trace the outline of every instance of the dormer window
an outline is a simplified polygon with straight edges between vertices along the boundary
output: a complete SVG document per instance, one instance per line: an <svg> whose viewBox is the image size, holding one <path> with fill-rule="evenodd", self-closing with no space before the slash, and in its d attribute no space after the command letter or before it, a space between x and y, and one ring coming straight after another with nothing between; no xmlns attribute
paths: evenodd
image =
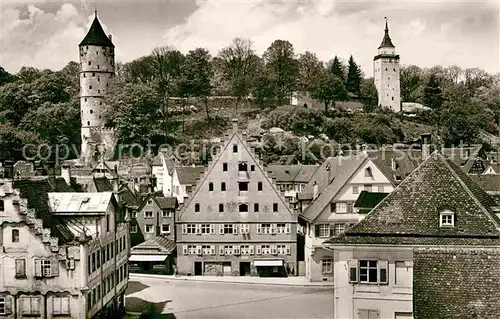
<svg viewBox="0 0 500 319"><path fill-rule="evenodd" d="M454 227L455 217L455 213L449 210L443 210L440 214L440 227Z"/></svg>

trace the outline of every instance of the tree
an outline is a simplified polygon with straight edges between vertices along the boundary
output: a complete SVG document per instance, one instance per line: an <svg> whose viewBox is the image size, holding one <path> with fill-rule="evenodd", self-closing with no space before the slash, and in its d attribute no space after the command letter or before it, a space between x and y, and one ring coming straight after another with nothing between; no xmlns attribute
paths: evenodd
<svg viewBox="0 0 500 319"><path fill-rule="evenodd" d="M231 92L234 97L236 97L236 103L235 108L237 108L242 98L246 97L250 92L256 76L259 61L259 57L255 53L252 41L248 39L234 38L230 44L230 45L220 50L218 57L221 64L223 76L226 81L228 81Z"/></svg>
<svg viewBox="0 0 500 319"><path fill-rule="evenodd" d="M298 86L299 90L303 91L312 92L319 84L323 70L323 63L317 58L316 54L309 51L304 52L306 53L300 55L298 61L298 75L299 77L298 82Z"/></svg>
<svg viewBox="0 0 500 319"><path fill-rule="evenodd" d="M345 68L344 66L337 56L335 56L333 60L330 63L330 72L334 75L341 79L344 83L345 81Z"/></svg>
<svg viewBox="0 0 500 319"><path fill-rule="evenodd" d="M347 91L355 94L359 96L360 95L360 91L361 83L363 78L361 69L359 67L355 62L352 55L351 55L348 61L348 69L346 81L346 87Z"/></svg>
<svg viewBox="0 0 500 319"><path fill-rule="evenodd" d="M431 75L431 76L427 85L424 89L424 98L423 96L424 105L433 109L438 110L440 109L443 103L443 99L442 92L440 85L435 75Z"/></svg>
<svg viewBox="0 0 500 319"><path fill-rule="evenodd" d="M416 102L420 99L419 93L419 89L423 84L423 80L422 71L419 67L414 65L400 67L400 77L401 95L402 101L407 102Z"/></svg>
<svg viewBox="0 0 500 319"><path fill-rule="evenodd" d="M8 124L4 124L0 123L0 158L6 159L21 160L25 160L24 155L32 157L37 155L37 151L36 147L40 145L40 141L38 135L34 133L24 131L12 125ZM36 148L26 147L30 144ZM23 154L23 147L25 150L25 154Z"/></svg>
<svg viewBox="0 0 500 319"><path fill-rule="evenodd" d="M361 84L360 91L361 96L363 100L363 111L366 113L370 113L374 111L377 107L378 101L378 95L377 90L374 83L374 79L372 78L368 78L370 79L363 79Z"/></svg>
<svg viewBox="0 0 500 319"><path fill-rule="evenodd" d="M154 67L153 56L152 55L141 57L123 65L124 72L124 78L126 82L137 83L151 83L155 78L155 72Z"/></svg>
<svg viewBox="0 0 500 319"><path fill-rule="evenodd" d="M296 88L296 81L298 73L298 64L295 55L293 46L289 41L281 40L275 40L262 55L265 62L265 67L272 84L274 88L275 94L279 101L280 102L290 98L293 92Z"/></svg>
<svg viewBox="0 0 500 319"><path fill-rule="evenodd" d="M14 82L16 78L16 77L11 74L8 72L2 67L0 67L0 86L5 85L3 84Z"/></svg>
<svg viewBox="0 0 500 319"><path fill-rule="evenodd" d="M210 120L210 117L208 105L208 97L211 91L211 79L213 75L213 70L211 62L211 57L208 51L202 48L197 48L197 49L189 51L182 69L182 77L179 84L179 90L183 96L202 98L204 101L207 120Z"/></svg>
<svg viewBox="0 0 500 319"><path fill-rule="evenodd" d="M324 72L320 84L317 88L312 94L311 97L324 103L325 107L325 115L328 116L328 106L330 105L335 106L335 103L339 101L346 101L348 98L348 93L345 87L344 83L341 78L329 72Z"/></svg>

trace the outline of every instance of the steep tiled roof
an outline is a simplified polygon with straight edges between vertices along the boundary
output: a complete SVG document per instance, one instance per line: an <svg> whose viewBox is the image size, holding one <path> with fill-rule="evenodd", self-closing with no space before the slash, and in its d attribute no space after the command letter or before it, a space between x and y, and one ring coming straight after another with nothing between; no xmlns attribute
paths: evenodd
<svg viewBox="0 0 500 319"><path fill-rule="evenodd" d="M289 183L293 182L298 173L300 169L300 165L268 165L267 168L270 177L275 179L277 183L282 182L289 182Z"/></svg>
<svg viewBox="0 0 500 319"><path fill-rule="evenodd" d="M387 19L386 21L386 25L385 30L384 37L379 48L387 47L394 48L394 46L389 35L389 31L387 23Z"/></svg>
<svg viewBox="0 0 500 319"><path fill-rule="evenodd" d="M201 175L204 171L205 167L201 166L194 167L190 166L178 166L180 167L176 167L176 169L179 181L181 185L192 185L196 184L196 181Z"/></svg>
<svg viewBox="0 0 500 319"><path fill-rule="evenodd" d="M308 220L314 220L329 203L332 199L353 175L357 170L368 158L364 155L359 156L353 156L330 158L319 168L315 175L319 178L318 187L318 195L305 209L302 213L302 217ZM313 193L314 184L316 176L310 182L306 187L304 192L309 193ZM329 167L330 172L327 171Z"/></svg>
<svg viewBox="0 0 500 319"><path fill-rule="evenodd" d="M326 243L369 243L428 244L437 240L437 244L446 242L450 244L457 243L466 244L474 238L480 239L487 244L488 240L500 245L499 219L490 207L497 205L495 201L470 179L459 167L439 153L434 153L429 157L389 195L372 210L364 219L340 236L330 239ZM446 208L454 212L456 219L454 228L440 228L439 223L439 211Z"/></svg>
<svg viewBox="0 0 500 319"><path fill-rule="evenodd" d="M57 188L53 188L45 177L44 179L29 179L15 180L12 186L16 189L19 189L21 198L27 198L28 204L28 208L32 208L36 210L35 216L42 219L44 229L45 228L50 228L52 236L59 238L59 243L63 244L70 241L74 238L72 233L67 226L51 214L49 206L49 201L48 192L57 192Z"/></svg>
<svg viewBox="0 0 500 319"><path fill-rule="evenodd" d="M96 14L95 18L86 36L85 37L79 45L79 46L90 45L94 45L114 47L114 45L113 44L104 31L98 19Z"/></svg>
<svg viewBox="0 0 500 319"><path fill-rule="evenodd" d="M318 169L319 169L320 165L300 165L300 169L297 175L294 180L294 182L301 183L308 183L312 178Z"/></svg>
<svg viewBox="0 0 500 319"><path fill-rule="evenodd" d="M463 147L443 148L441 152L449 158L453 162L458 166L461 167L464 172L469 173L482 148L482 145L474 145Z"/></svg>
<svg viewBox="0 0 500 319"><path fill-rule="evenodd" d="M138 207L139 205L139 200L134 192L125 184L124 184L120 187L119 194L120 192L121 201L123 201L127 206L134 207Z"/></svg>
<svg viewBox="0 0 500 319"><path fill-rule="evenodd" d="M422 156L422 152L419 150L412 150L384 149L380 150L367 152L371 159L390 181L395 185L399 183L415 169L423 161ZM394 158L395 167L393 167L393 160ZM396 177L398 177L402 180L397 180Z"/></svg>
<svg viewBox="0 0 500 319"><path fill-rule="evenodd" d="M148 254L146 255L158 254L160 255L172 253L175 249L176 245L175 241L171 240L166 237L162 236L157 236L154 238L146 241L138 245L131 248L131 254L134 255Z"/></svg>
<svg viewBox="0 0 500 319"><path fill-rule="evenodd" d="M175 197L156 197L156 200L158 204L161 209L175 209L177 206L177 198Z"/></svg>
<svg viewBox="0 0 500 319"><path fill-rule="evenodd" d="M500 175L469 175L471 179L475 181L481 188L487 192L500 192Z"/></svg>
<svg viewBox="0 0 500 319"><path fill-rule="evenodd" d="M371 209L373 208L389 194L387 193L376 193L372 192L362 191L359 196L354 205L354 207L358 208Z"/></svg>
<svg viewBox="0 0 500 319"><path fill-rule="evenodd" d="M496 249L416 249L414 253L413 288L413 306L415 319L433 319L450 318L459 319L482 318L500 318L500 289L498 289L498 281L500 277L500 251Z"/></svg>
<svg viewBox="0 0 500 319"><path fill-rule="evenodd" d="M108 178L104 177L100 177L98 178L94 178L94 182L96 189L97 192L106 192L113 191L113 186Z"/></svg>

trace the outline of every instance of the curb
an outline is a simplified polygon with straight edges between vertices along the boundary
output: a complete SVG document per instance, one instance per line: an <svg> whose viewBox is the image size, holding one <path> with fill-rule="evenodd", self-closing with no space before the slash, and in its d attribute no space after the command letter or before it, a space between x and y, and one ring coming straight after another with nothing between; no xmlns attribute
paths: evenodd
<svg viewBox="0 0 500 319"><path fill-rule="evenodd" d="M229 281L206 280L188 279L176 277L172 278L169 276L143 274L131 273L129 277L129 281L132 277L141 278L168 279L169 280L180 281L193 282L204 283L202 282L211 283L241 284L244 285L254 285L277 286L300 287L304 287L313 288L311 287L320 288L333 288L334 284L333 283L329 284L320 284L322 285L314 284L288 284L284 283L254 282Z"/></svg>

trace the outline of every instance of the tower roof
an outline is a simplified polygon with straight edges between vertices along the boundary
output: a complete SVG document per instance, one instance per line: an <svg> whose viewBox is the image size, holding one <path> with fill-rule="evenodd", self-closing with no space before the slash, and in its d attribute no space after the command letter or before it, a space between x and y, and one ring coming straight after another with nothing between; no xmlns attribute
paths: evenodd
<svg viewBox="0 0 500 319"><path fill-rule="evenodd" d="M384 37L380 46L379 45L379 49L384 47L388 47L392 48L396 47L393 44L389 35L389 32L387 18L386 19L385 32Z"/></svg>
<svg viewBox="0 0 500 319"><path fill-rule="evenodd" d="M87 34L83 40L78 46L89 45L94 45L114 47L113 43L111 41L104 31L97 17L97 10L95 13L95 18Z"/></svg>

